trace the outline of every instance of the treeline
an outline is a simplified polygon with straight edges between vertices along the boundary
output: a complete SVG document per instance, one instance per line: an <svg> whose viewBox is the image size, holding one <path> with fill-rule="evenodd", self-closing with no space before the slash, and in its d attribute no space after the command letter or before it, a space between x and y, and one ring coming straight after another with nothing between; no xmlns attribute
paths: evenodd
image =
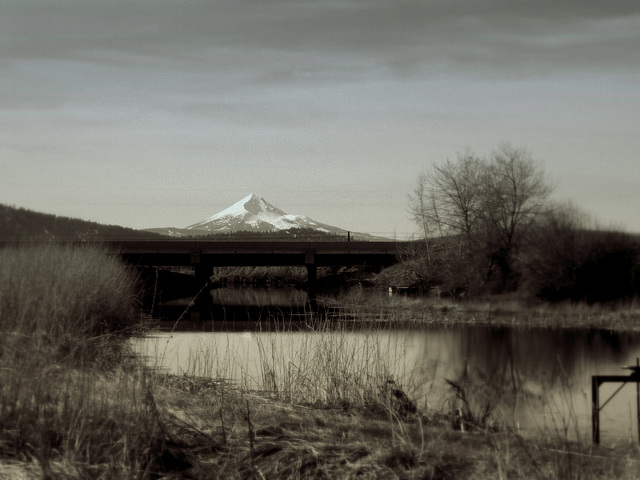
<svg viewBox="0 0 640 480"><path fill-rule="evenodd" d="M632 299L640 293L640 236L604 230L596 226L589 216L569 204L556 204L549 199L552 189L540 164L534 161L526 150L503 145L485 159L468 152L459 155L455 161L448 160L420 174L415 189L409 197L409 207L415 221L421 228L425 239L416 264L416 282L425 287L438 287L442 292L477 294L515 292L551 301L584 301L591 303Z"/></svg>
<svg viewBox="0 0 640 480"><path fill-rule="evenodd" d="M0 240L7 241L42 240L73 241L83 240L88 241L94 241L114 239L122 240L127 239L153 239L162 238L158 234L112 225L107 225L66 217L36 212L21 208L16 208L5 205L0 205Z"/></svg>
<svg viewBox="0 0 640 480"><path fill-rule="evenodd" d="M522 278L520 282L523 290L546 300L555 301L569 300L591 303L609 302L632 299L640 294L640 236L620 232L603 230L590 226L587 217L568 205L562 205L550 209L542 215L525 237L518 260Z"/></svg>
<svg viewBox="0 0 640 480"><path fill-rule="evenodd" d="M304 240L343 241L347 240L347 233L341 234L326 232L309 228L292 228L285 230L276 230L263 232L251 231L240 231L221 233L214 233L206 235L199 235L188 237L198 240L210 240L214 241L219 240L252 241Z"/></svg>

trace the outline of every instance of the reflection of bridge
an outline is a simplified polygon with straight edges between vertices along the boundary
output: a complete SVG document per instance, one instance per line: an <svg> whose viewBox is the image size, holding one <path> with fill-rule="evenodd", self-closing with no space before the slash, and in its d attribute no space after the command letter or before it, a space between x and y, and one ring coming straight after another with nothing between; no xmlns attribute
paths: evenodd
<svg viewBox="0 0 640 480"><path fill-rule="evenodd" d="M194 266L197 278L204 279L210 276L214 266L287 266L298 265L307 267L310 283L315 280L318 266L388 266L396 262L400 254L409 242L354 242L290 241L205 241L172 239L147 241L143 240L111 241L107 244L127 262L135 265L156 266Z"/></svg>

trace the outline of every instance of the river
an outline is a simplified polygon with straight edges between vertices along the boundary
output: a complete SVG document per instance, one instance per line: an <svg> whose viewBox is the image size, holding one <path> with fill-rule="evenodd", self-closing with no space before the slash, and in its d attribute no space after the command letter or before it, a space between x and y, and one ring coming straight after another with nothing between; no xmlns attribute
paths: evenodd
<svg viewBox="0 0 640 480"><path fill-rule="evenodd" d="M473 412L479 416L485 407L490 407L494 421L506 424L524 435L558 434L569 439L591 441L591 376L596 375L624 375L623 365L635 365L640 352L640 333L579 329L465 326L384 327L354 328L346 326L337 329L305 328L305 323L265 322L280 312L280 318L304 319L308 313L305 293L296 290L218 289L213 291L205 309L215 317L213 322L203 321L201 313L184 315L186 301L168 302L163 308L163 328L137 343L137 350L146 356L150 365L178 374L188 374L222 379L248 389L277 392L293 401L334 398L344 391L371 388L391 378L422 409L447 413L461 405L446 379L462 386ZM637 440L636 383L625 386L601 411L601 443L609 445ZM605 384L600 387L601 406L615 391L620 384Z"/></svg>

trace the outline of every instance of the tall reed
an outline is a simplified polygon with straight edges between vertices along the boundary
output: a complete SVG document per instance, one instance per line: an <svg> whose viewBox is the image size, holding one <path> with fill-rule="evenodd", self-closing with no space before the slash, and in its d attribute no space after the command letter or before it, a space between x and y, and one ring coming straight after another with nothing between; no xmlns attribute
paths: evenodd
<svg viewBox="0 0 640 480"><path fill-rule="evenodd" d="M0 349L5 355L11 350L17 355L25 354L32 358L41 357L46 361L109 360L100 356L110 352L105 346L107 340L113 347L112 337L125 334L139 324L135 302L135 276L116 259L97 248L68 247L53 245L37 247L0 249Z"/></svg>
<svg viewBox="0 0 640 480"><path fill-rule="evenodd" d="M165 467L158 464L165 442L163 429L144 370L129 359L126 339L140 323L136 300L136 278L121 262L101 249L48 245L48 246L0 249L0 459L10 457L37 471L44 478L144 478Z"/></svg>
<svg viewBox="0 0 640 480"><path fill-rule="evenodd" d="M403 364L407 347L403 336L393 335L387 324L374 324L364 329L348 319L309 316L313 320L303 323L286 318L284 314L258 323L258 331L239 334L220 332L213 335L192 336L160 335L155 345L146 343L151 350L146 352L157 367L166 367L186 376L206 377L221 380L231 380L244 391L260 391L273 398L294 404L321 405L334 407L384 411L392 403L397 407L398 399L392 399L393 393L408 396L406 401L424 401L416 396L419 390L424 391L423 385L417 385L412 370ZM187 358L180 359L175 355L187 345Z"/></svg>

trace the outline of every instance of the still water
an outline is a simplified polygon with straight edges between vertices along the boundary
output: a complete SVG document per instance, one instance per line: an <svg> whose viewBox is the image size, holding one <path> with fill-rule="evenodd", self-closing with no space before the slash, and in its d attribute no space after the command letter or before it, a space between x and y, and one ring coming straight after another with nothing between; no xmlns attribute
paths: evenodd
<svg viewBox="0 0 640 480"><path fill-rule="evenodd" d="M640 333L542 328L495 328L474 326L407 328L348 328L321 332L299 326L257 330L254 322L233 322L237 328L221 330L222 322L213 322L201 331L180 331L174 322L170 331L160 331L142 340L137 347L151 365L178 374L186 373L224 379L249 389L285 392L293 398L321 399L330 391L337 392L344 385L335 379L352 379L353 385L393 378L419 407L445 412L459 405L445 379L452 380L464 387L473 409L478 413L487 405L493 406L493 417L526 435L557 434L589 442L591 438L591 375L625 375L622 365L634 365L640 354ZM213 306L207 306L210 312L238 317L240 310L252 316L258 311L260 321L271 314L273 305L282 311L287 306L302 310L305 299L300 292L275 291L272 299L268 291L226 292L212 290ZM637 440L636 384L627 384L601 411L601 443L610 445ZM605 384L600 387L601 405L615 392L619 384Z"/></svg>

